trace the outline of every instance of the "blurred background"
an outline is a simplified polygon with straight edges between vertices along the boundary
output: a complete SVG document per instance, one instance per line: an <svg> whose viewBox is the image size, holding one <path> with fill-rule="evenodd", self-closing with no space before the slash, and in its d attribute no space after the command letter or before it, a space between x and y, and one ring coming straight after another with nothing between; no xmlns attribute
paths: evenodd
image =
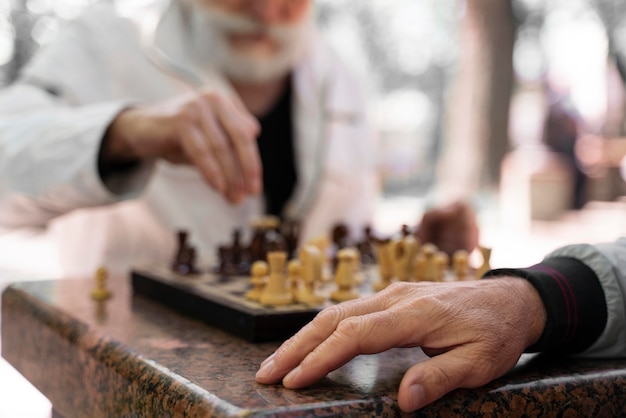
<svg viewBox="0 0 626 418"><path fill-rule="evenodd" d="M401 223L415 223L424 207L457 198L472 199L478 211L482 243L494 248L492 266L529 264L554 247L571 242L611 240L626 233L626 132L625 117L626 43L626 2L622 0L393 0L316 0L317 18L324 34L370 98L372 119L379 134L384 192L376 222L379 230L396 230ZM60 26L97 0L0 0L0 88L14 81L33 53L53 40ZM0 363L0 416L49 416L49 405L25 382L5 363ZM37 265L29 272L0 268L0 283L50 273L56 264L43 242L39 256L35 248L25 255L22 246L2 246L0 262L37 256ZM151 0L117 0L120 7L140 7Z"/></svg>
<svg viewBox="0 0 626 418"><path fill-rule="evenodd" d="M386 195L424 195L435 182L442 194L470 194L497 191L501 174L501 164L507 152L543 143L550 150L568 154L577 137L588 135L619 137L623 132L623 87L626 53L626 2L615 0L513 0L506 2L491 0L476 2L457 0L396 0L391 4L385 1L316 0L317 18L324 34L368 94L372 104L372 117L378 129L383 150L381 159ZM9 85L35 51L53 40L62 23L74 18L86 7L100 0L1 0L0 5L0 86ZM582 167L580 161L572 160L594 187L584 187L574 198L577 209L589 200L610 200L624 193L623 180L604 183L597 178L612 175L597 167ZM140 7L151 0L116 0L120 7ZM563 135L567 117L576 125L571 139L555 138ZM544 138L544 123L556 111L550 137Z"/></svg>

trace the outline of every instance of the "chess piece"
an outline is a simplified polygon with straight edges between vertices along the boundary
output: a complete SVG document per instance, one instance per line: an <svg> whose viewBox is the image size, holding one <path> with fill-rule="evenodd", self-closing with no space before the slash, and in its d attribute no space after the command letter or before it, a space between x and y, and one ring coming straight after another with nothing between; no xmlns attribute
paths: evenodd
<svg viewBox="0 0 626 418"><path fill-rule="evenodd" d="M393 275L393 268L391 258L390 241L379 241L374 244L374 246L376 253L378 264L380 280L374 283L373 287L375 291L380 291L387 287L391 282Z"/></svg>
<svg viewBox="0 0 626 418"><path fill-rule="evenodd" d="M297 259L291 259L287 264L287 275L288 285L291 290L292 295L296 298L298 293L300 281L301 267L301 262Z"/></svg>
<svg viewBox="0 0 626 418"><path fill-rule="evenodd" d="M260 222L257 221L251 225L253 230L251 240L248 248L248 252L250 256L250 261L253 263L257 261L262 261L266 259L266 255L264 252L265 230Z"/></svg>
<svg viewBox="0 0 626 418"><path fill-rule="evenodd" d="M223 246L218 246L218 257L219 261L216 273L223 275L230 275L237 274L237 267L234 261L234 257L233 252L231 247Z"/></svg>
<svg viewBox="0 0 626 418"><path fill-rule="evenodd" d="M176 273L183 275L190 275L197 274L198 270L195 268L196 252L195 248L187 245L180 253L172 266L172 270Z"/></svg>
<svg viewBox="0 0 626 418"><path fill-rule="evenodd" d="M359 294L358 290L355 288L356 282L355 278L356 270L357 254L353 248L343 248L337 253L338 263L335 275L335 282L338 289L331 293L331 299L337 302L341 302L358 298Z"/></svg>
<svg viewBox="0 0 626 418"><path fill-rule="evenodd" d="M357 244L357 248L360 252L361 256L361 262L365 265L369 265L376 264L376 259L377 259L375 246L375 242L377 241L372 232L371 226L367 225L364 229L364 235L362 240Z"/></svg>
<svg viewBox="0 0 626 418"><path fill-rule="evenodd" d="M349 246L349 231L348 226L342 223L336 223L332 230L332 241L337 251L340 249L345 248Z"/></svg>
<svg viewBox="0 0 626 418"><path fill-rule="evenodd" d="M402 238L391 240L390 247L391 260L394 274L398 281L408 281L412 278L415 267L415 259L417 252L417 241L411 235L407 235Z"/></svg>
<svg viewBox="0 0 626 418"><path fill-rule="evenodd" d="M180 230L178 231L177 232L177 250L175 255L174 260L177 260L185 248L187 248L188 244L187 242L188 238L188 232L185 230Z"/></svg>
<svg viewBox="0 0 626 418"><path fill-rule="evenodd" d="M286 245L286 250L288 254L288 259L292 259L296 257L296 253L299 242L300 233L301 227L301 222L294 220L290 220L283 222L281 232L284 238Z"/></svg>
<svg viewBox="0 0 626 418"><path fill-rule="evenodd" d="M173 262L171 266L171 270L176 273L183 275L195 274L199 273L195 267L196 255L195 248L188 243L188 232L184 230L179 230L177 234L178 238L178 248Z"/></svg>
<svg viewBox="0 0 626 418"><path fill-rule="evenodd" d="M248 248L249 260L252 262L260 260L266 260L268 252L273 251L286 251L287 246L283 237L279 234L280 222L278 217L267 215L257 219L252 223L253 233L251 241Z"/></svg>
<svg viewBox="0 0 626 418"><path fill-rule="evenodd" d="M434 261L437 281L444 281L446 272L448 268L449 264L449 257L446 252L441 251L437 251L434 256Z"/></svg>
<svg viewBox="0 0 626 418"><path fill-rule="evenodd" d="M241 229L237 228L233 230L232 237L232 242L230 246L223 245L218 247L218 262L214 272L221 275L231 276L234 275L245 275L250 274L250 264L248 250L241 243Z"/></svg>
<svg viewBox="0 0 626 418"><path fill-rule="evenodd" d="M424 252L420 252L417 256L415 262L415 274L412 280L416 282L425 281L426 262L426 258L423 253Z"/></svg>
<svg viewBox="0 0 626 418"><path fill-rule="evenodd" d="M280 226L280 220L278 217L270 215L265 215L256 219L251 222L251 226L253 231L252 238L249 245L248 250L250 261L251 262L262 260L266 260L268 250L267 239L267 232L272 231L277 232Z"/></svg>
<svg viewBox="0 0 626 418"><path fill-rule="evenodd" d="M245 297L250 300L256 301L260 301L261 295L262 294L267 280L268 270L269 270L267 262L260 260L253 263L250 269L251 278L250 283L252 284L253 288L246 293Z"/></svg>
<svg viewBox="0 0 626 418"><path fill-rule="evenodd" d="M338 251L349 246L349 231L348 226L342 223L336 223L332 229L331 238L331 253L333 254L332 259L332 266L333 270L336 269L338 260L337 259L337 255Z"/></svg>
<svg viewBox="0 0 626 418"><path fill-rule="evenodd" d="M264 248L265 253L281 251L287 253L287 246L286 242L284 238L280 233L273 229L268 229L265 235Z"/></svg>
<svg viewBox="0 0 626 418"><path fill-rule="evenodd" d="M317 247L320 253L321 259L321 266L327 266L328 260L328 253L330 245L330 242L327 236L322 235L311 239L307 242L306 246L311 245ZM323 276L320 278L325 281L331 279Z"/></svg>
<svg viewBox="0 0 626 418"><path fill-rule="evenodd" d="M265 287L260 297L260 301L262 304L274 306L287 305L293 303L293 296L287 282L287 278L285 270L287 254L283 251L276 251L267 253L267 257L269 268L269 278Z"/></svg>
<svg viewBox="0 0 626 418"><path fill-rule="evenodd" d="M97 269L95 276L95 287L91 293L91 299L98 301L103 301L109 299L112 295L107 286L108 272L103 266Z"/></svg>
<svg viewBox="0 0 626 418"><path fill-rule="evenodd" d="M300 269L301 286L296 295L296 300L301 303L314 306L324 303L326 298L316 292L316 287L322 280L322 255L320 251L316 246L310 245L306 245L301 250L299 255Z"/></svg>
<svg viewBox="0 0 626 418"><path fill-rule="evenodd" d="M491 249L486 247L479 246L479 249L482 256L483 261L480 267L476 270L475 275L476 279L481 279L484 274L491 269L490 263Z"/></svg>
<svg viewBox="0 0 626 418"><path fill-rule="evenodd" d="M453 268L456 280L461 281L473 279L472 278L469 271L469 266L468 261L469 255L467 251L463 250L457 250L453 255Z"/></svg>
<svg viewBox="0 0 626 418"><path fill-rule="evenodd" d="M438 278L436 262L435 261L435 254L437 251L437 247L431 243L427 243L422 246L421 251L421 256L424 258L418 262L423 263L421 277L421 281L437 281Z"/></svg>
<svg viewBox="0 0 626 418"><path fill-rule="evenodd" d="M236 228L233 232L232 244L230 248L231 255L232 259L233 270L234 274L242 275L244 274L248 274L250 270L249 256L246 248L242 245L241 240L241 229Z"/></svg>

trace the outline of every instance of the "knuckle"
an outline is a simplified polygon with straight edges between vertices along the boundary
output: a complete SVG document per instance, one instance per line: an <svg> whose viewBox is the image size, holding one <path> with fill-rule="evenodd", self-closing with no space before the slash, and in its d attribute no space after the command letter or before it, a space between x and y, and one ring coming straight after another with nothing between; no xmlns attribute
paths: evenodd
<svg viewBox="0 0 626 418"><path fill-rule="evenodd" d="M223 96L220 94L216 92L207 92L202 95L203 98L209 102L214 104L221 103L223 100Z"/></svg>
<svg viewBox="0 0 626 418"><path fill-rule="evenodd" d="M329 324L332 326L336 326L339 322L342 317L342 309L339 305L335 305L324 309L318 313L310 325L320 327L323 325Z"/></svg>
<svg viewBox="0 0 626 418"><path fill-rule="evenodd" d="M258 129L254 127L245 127L247 128L243 128L243 133L244 135L242 137L245 145L248 146L256 146L257 142L256 141L258 133Z"/></svg>
<svg viewBox="0 0 626 418"><path fill-rule="evenodd" d="M230 149L230 148L224 139L220 137L216 136L213 140L211 144L211 148L212 148L214 153L222 156L228 153Z"/></svg>
<svg viewBox="0 0 626 418"><path fill-rule="evenodd" d="M359 316L360 317L351 317L341 320L337 326L337 331L341 334L347 337L352 337L356 336L361 335L364 328L364 323L363 318Z"/></svg>
<svg viewBox="0 0 626 418"><path fill-rule="evenodd" d="M179 118L184 121L191 122L197 122L199 115L199 111L197 103L195 101L191 101L184 104L181 108L179 114Z"/></svg>
<svg viewBox="0 0 626 418"><path fill-rule="evenodd" d="M187 158L192 162L192 164L200 168L204 171L215 172L214 156L205 148L200 149L186 149Z"/></svg>
<svg viewBox="0 0 626 418"><path fill-rule="evenodd" d="M408 293L414 286L415 285L408 282L398 281L397 281L388 286L385 290L385 293L396 295L400 295Z"/></svg>

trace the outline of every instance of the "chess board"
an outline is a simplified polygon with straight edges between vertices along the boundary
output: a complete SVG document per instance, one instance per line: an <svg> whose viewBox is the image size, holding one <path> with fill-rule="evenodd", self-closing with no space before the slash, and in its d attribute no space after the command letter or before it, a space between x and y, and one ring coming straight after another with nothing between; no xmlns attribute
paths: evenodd
<svg viewBox="0 0 626 418"><path fill-rule="evenodd" d="M174 273L166 266L157 267L152 266L132 269L131 276L134 292L150 297L171 308L252 342L281 341L291 336L311 320L319 311L334 302L327 302L319 306L312 306L296 303L284 306L268 306L246 299L244 294L251 288L249 276L224 276L208 273L192 275L182 275ZM371 283L375 280L376 269L373 267L363 270L358 288L362 297L373 294ZM331 280L322 284L318 289L319 293L328 295L335 287Z"/></svg>

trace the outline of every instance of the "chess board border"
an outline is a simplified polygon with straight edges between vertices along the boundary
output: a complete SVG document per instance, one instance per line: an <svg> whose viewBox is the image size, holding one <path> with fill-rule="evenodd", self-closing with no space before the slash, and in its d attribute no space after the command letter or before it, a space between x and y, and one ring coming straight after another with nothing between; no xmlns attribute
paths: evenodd
<svg viewBox="0 0 626 418"><path fill-rule="evenodd" d="M151 298L179 312L209 324L251 342L264 342L281 341L288 338L313 319L322 307L316 307L292 309L276 309L269 307L252 308L242 303L236 303L216 293L202 292L195 286L182 280L178 282L164 280L159 274L143 268L136 268L131 270L131 277L133 292Z"/></svg>

